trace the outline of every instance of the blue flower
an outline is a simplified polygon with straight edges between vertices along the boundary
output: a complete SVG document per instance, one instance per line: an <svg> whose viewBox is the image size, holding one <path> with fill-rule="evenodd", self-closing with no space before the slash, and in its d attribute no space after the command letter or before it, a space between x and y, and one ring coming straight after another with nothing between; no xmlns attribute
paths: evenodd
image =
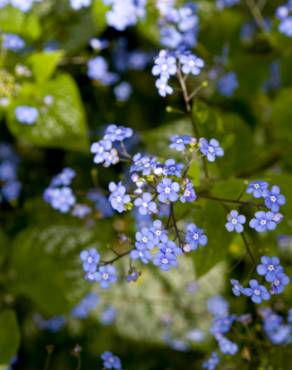
<svg viewBox="0 0 292 370"><path fill-rule="evenodd" d="M136 241L135 245L140 247L146 248L150 250L154 248L156 240L151 228L145 227L142 228L142 229L135 234Z"/></svg>
<svg viewBox="0 0 292 370"><path fill-rule="evenodd" d="M151 254L145 245L138 243L140 244L136 244L136 249L135 249L130 252L130 258L133 260L140 260L145 264L146 264L151 260L152 256Z"/></svg>
<svg viewBox="0 0 292 370"><path fill-rule="evenodd" d="M250 288L244 288L243 293L245 295L251 297L251 299L254 303L259 304L263 301L261 300L268 300L270 299L270 295L266 288L262 285L259 284L257 280L253 279L249 281L249 284Z"/></svg>
<svg viewBox="0 0 292 370"><path fill-rule="evenodd" d="M201 70L204 66L204 61L200 58L199 58L192 54L183 54L179 55L179 60L181 65L181 69L184 74L191 74L195 75L195 76L200 74Z"/></svg>
<svg viewBox="0 0 292 370"><path fill-rule="evenodd" d="M246 220L246 217L243 215L239 215L238 211L234 210L232 210L228 216L227 218L228 222L225 225L226 229L230 232L234 231L238 233L244 232L243 231L244 229L242 225L245 224Z"/></svg>
<svg viewBox="0 0 292 370"><path fill-rule="evenodd" d="M255 218L251 219L249 224L251 228L253 228L258 232L264 232L269 230L273 230L276 228L277 224L274 219L274 213L270 212L259 211L255 213Z"/></svg>
<svg viewBox="0 0 292 370"><path fill-rule="evenodd" d="M232 7L234 5L238 4L240 0L217 0L216 2L217 8L221 10L227 7Z"/></svg>
<svg viewBox="0 0 292 370"><path fill-rule="evenodd" d="M117 185L113 182L110 182L109 187L111 194L109 197L109 203L110 201L112 207L120 213L124 212L126 210L125 205L126 205L131 202L129 201L131 200L129 195L127 194L126 193L126 189L122 184L120 181Z"/></svg>
<svg viewBox="0 0 292 370"><path fill-rule="evenodd" d="M208 309L209 312L216 317L226 317L228 314L229 305L227 301L221 296L220 295L216 295L210 298L209 298L207 303Z"/></svg>
<svg viewBox="0 0 292 370"><path fill-rule="evenodd" d="M4 49L10 50L16 52L24 48L25 47L25 43L22 38L17 35L13 34L4 34L3 36L3 40L2 45Z"/></svg>
<svg viewBox="0 0 292 370"><path fill-rule="evenodd" d="M173 88L169 85L168 84L168 79L165 77L163 76L156 80L155 85L158 90L159 95L163 97L167 97L165 96L170 95L173 93Z"/></svg>
<svg viewBox="0 0 292 370"><path fill-rule="evenodd" d="M85 204L75 204L75 205L72 211L72 215L81 219L85 218L91 212L91 208Z"/></svg>
<svg viewBox="0 0 292 370"><path fill-rule="evenodd" d="M145 156L143 156L139 153L138 153L134 155L133 160L133 164L130 169L130 172L141 172L145 176L150 175L153 170L154 172L157 162L155 157Z"/></svg>
<svg viewBox="0 0 292 370"><path fill-rule="evenodd" d="M75 203L76 199L71 188L67 187L63 187L61 188L49 188L45 191L45 195L44 196L46 201L51 204L51 205L54 209L58 210L62 213L67 213L70 209Z"/></svg>
<svg viewBox="0 0 292 370"><path fill-rule="evenodd" d="M103 359L103 367L106 369L110 369L121 370L122 368L121 362L119 358L112 353L113 352L105 351L101 356L102 361Z"/></svg>
<svg viewBox="0 0 292 370"><path fill-rule="evenodd" d="M153 225L150 229L153 234L154 238L154 245L162 244L167 242L168 240L167 232L163 227L163 225L161 221L159 220L155 220L154 222L153 220Z"/></svg>
<svg viewBox="0 0 292 370"><path fill-rule="evenodd" d="M118 126L115 124L110 124L106 129L104 136L104 140L108 140L112 142L119 141L121 141L120 142L133 136L133 130L130 128L122 126Z"/></svg>
<svg viewBox="0 0 292 370"><path fill-rule="evenodd" d="M10 4L14 7L17 8L23 12L26 12L30 10L32 6L34 1L37 1L35 0L10 0Z"/></svg>
<svg viewBox="0 0 292 370"><path fill-rule="evenodd" d="M266 281L268 282L272 282L275 280L277 273L281 269L280 265L280 261L278 257L274 257L262 256L261 258L261 262L262 263L257 266L257 273L261 276L265 276Z"/></svg>
<svg viewBox="0 0 292 370"><path fill-rule="evenodd" d="M72 316L76 318L83 319L87 317L90 311L96 307L99 301L99 296L95 293L89 293L73 308L71 312Z"/></svg>
<svg viewBox="0 0 292 370"><path fill-rule="evenodd" d="M16 119L21 123L31 125L35 123L38 118L39 114L38 110L36 108L29 106L19 106L15 108Z"/></svg>
<svg viewBox="0 0 292 370"><path fill-rule="evenodd" d="M197 196L196 195L195 190L192 183L189 179L186 179L185 186L183 190L183 194L181 195L180 200L183 203L188 202L192 202L196 200Z"/></svg>
<svg viewBox="0 0 292 370"><path fill-rule="evenodd" d="M15 180L17 176L17 171L15 163L14 163L10 160L4 160L0 165L0 181L4 182L9 181Z"/></svg>
<svg viewBox="0 0 292 370"><path fill-rule="evenodd" d="M111 283L115 283L117 280L117 275L116 268L112 265L106 265L104 266L100 266L97 272L95 272L94 276L94 280L98 282L99 282L101 288L104 289L108 289Z"/></svg>
<svg viewBox="0 0 292 370"><path fill-rule="evenodd" d="M178 266L177 257L179 255L183 252L181 250L173 241L169 240L168 241L160 244L159 247L159 251L155 256L153 261L154 265L159 266L163 271L167 271L172 267L176 267Z"/></svg>
<svg viewBox="0 0 292 370"><path fill-rule="evenodd" d="M119 158L117 150L114 148L112 148L112 141L103 139L98 142L93 143L91 146L91 152L95 154L93 161L97 164L103 163L103 167L108 167L113 164L115 164L119 162Z"/></svg>
<svg viewBox="0 0 292 370"><path fill-rule="evenodd" d="M187 245L189 248L189 250L195 250L200 246L204 246L207 244L208 240L207 236L204 233L203 229L199 228L194 224L192 223L187 226L186 231L186 241ZM185 246L184 249L185 251Z"/></svg>
<svg viewBox="0 0 292 370"><path fill-rule="evenodd" d="M174 176L181 177L182 173L182 170L184 166L184 164L180 163L176 163L174 159L169 159L165 161L165 162L163 170L163 174L167 176Z"/></svg>
<svg viewBox="0 0 292 370"><path fill-rule="evenodd" d="M79 10L84 7L88 7L91 3L91 0L70 0L70 6L75 10Z"/></svg>
<svg viewBox="0 0 292 370"><path fill-rule="evenodd" d="M285 196L283 196L280 192L280 188L277 186L273 186L271 190L272 191L265 190L263 193L263 195L265 199L265 205L273 212L278 212L280 208L280 206L284 205L286 201Z"/></svg>
<svg viewBox="0 0 292 370"><path fill-rule="evenodd" d="M224 334L227 333L230 329L232 325L236 318L236 316L234 315L229 315L225 316L216 316L213 320L210 331L211 331L212 335L217 339L217 338L221 338L223 333Z"/></svg>
<svg viewBox="0 0 292 370"><path fill-rule="evenodd" d="M5 183L2 188L2 194L5 199L9 202L16 200L19 196L22 186L20 182L18 181L14 181L14 180ZM0 203L1 201L1 195L0 197Z"/></svg>
<svg viewBox="0 0 292 370"><path fill-rule="evenodd" d="M208 370L215 370L220 361L219 357L217 353L218 352L212 352L211 356L205 361L203 363L202 368Z"/></svg>
<svg viewBox="0 0 292 370"><path fill-rule="evenodd" d="M117 100L121 102L124 102L128 100L132 92L132 88L130 84L129 83L124 81L125 82L122 82L114 88L114 93L116 97Z"/></svg>
<svg viewBox="0 0 292 370"><path fill-rule="evenodd" d="M131 269L127 275L126 277L126 281L129 282L136 282L138 279L140 275L140 272L136 271L135 269Z"/></svg>
<svg viewBox="0 0 292 370"><path fill-rule="evenodd" d="M264 181L251 181L248 185L246 192L246 193L251 194L252 194L254 198L259 198L264 197L265 192L268 188L268 183Z"/></svg>
<svg viewBox="0 0 292 370"><path fill-rule="evenodd" d="M223 96L227 97L231 97L236 89L238 88L239 84L237 79L237 75L233 72L228 72L230 73L227 73L220 78L218 82L218 90L220 95Z"/></svg>
<svg viewBox="0 0 292 370"><path fill-rule="evenodd" d="M72 181L76 174L76 172L72 169L67 167L63 169L62 172L55 176L53 178L50 185L52 187L59 186L64 185L62 186L67 186L71 184Z"/></svg>
<svg viewBox="0 0 292 370"><path fill-rule="evenodd" d="M238 348L237 344L222 336L218 342L219 346L221 352L225 354L234 355L238 352Z"/></svg>
<svg viewBox="0 0 292 370"><path fill-rule="evenodd" d="M137 198L134 202L134 205L139 208L138 209L140 214L144 215L148 214L157 213L157 206L155 202L153 201L152 200L152 195L149 193L143 193L141 197Z"/></svg>
<svg viewBox="0 0 292 370"><path fill-rule="evenodd" d="M178 195L180 188L179 184L177 182L173 182L172 180L168 178L164 178L157 186L158 198L160 202L165 203L174 202L178 200Z"/></svg>
<svg viewBox="0 0 292 370"><path fill-rule="evenodd" d="M231 279L230 281L232 285L232 291L235 296L239 296L243 293L243 289L244 289L242 285L237 281L239 280Z"/></svg>
<svg viewBox="0 0 292 370"><path fill-rule="evenodd" d="M89 59L88 63L87 64L88 71L87 72L88 76L90 79L99 81L102 84L107 86L112 84L116 82L118 78L119 77L115 74L108 71L108 65L106 61L103 57L99 56L97 56L97 57Z"/></svg>
<svg viewBox="0 0 292 370"><path fill-rule="evenodd" d="M160 50L159 55L155 58L154 63L154 65L152 69L152 74L155 76L159 76L163 77L168 78L172 75L175 75L177 71L176 58L166 50Z"/></svg>
<svg viewBox="0 0 292 370"><path fill-rule="evenodd" d="M282 293L284 290L285 286L289 284L290 280L290 278L281 270L277 272L276 276L271 286L270 290L271 294L276 295Z"/></svg>
<svg viewBox="0 0 292 370"><path fill-rule="evenodd" d="M213 162L215 161L216 157L222 157L224 154L224 150L220 147L219 142L215 139L211 139L209 142L207 139L203 138L201 138L199 142L200 142L200 151L203 155L207 156L208 161Z"/></svg>
<svg viewBox="0 0 292 370"><path fill-rule="evenodd" d="M174 149L180 152L185 150L186 149L186 145L188 145L190 144L192 140L191 136L187 135L180 136L178 135L173 135L175 136L171 136L170 140L171 140L170 148L173 149Z"/></svg>
<svg viewBox="0 0 292 370"><path fill-rule="evenodd" d="M289 16L282 20L280 24L279 25L279 32L280 32L289 37L292 37L292 16Z"/></svg>
<svg viewBox="0 0 292 370"><path fill-rule="evenodd" d="M83 250L80 254L80 258L83 263L83 269L85 273L91 272L91 273L96 271L97 270L97 266L100 260L100 255L95 248L91 248L87 250Z"/></svg>

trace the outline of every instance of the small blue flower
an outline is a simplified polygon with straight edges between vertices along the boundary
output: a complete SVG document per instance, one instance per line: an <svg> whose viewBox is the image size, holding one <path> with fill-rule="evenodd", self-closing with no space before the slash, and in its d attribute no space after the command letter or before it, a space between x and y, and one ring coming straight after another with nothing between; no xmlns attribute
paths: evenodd
<svg viewBox="0 0 292 370"><path fill-rule="evenodd" d="M134 205L139 208L138 209L140 214L144 215L148 214L157 213L157 206L155 202L153 201L152 200L152 195L149 193L143 193L141 197L137 198L134 202Z"/></svg>
<svg viewBox="0 0 292 370"><path fill-rule="evenodd" d="M101 356L102 361L103 359L103 367L106 369L110 369L121 370L122 368L121 362L119 358L120 357L115 356L112 352L106 351Z"/></svg>
<svg viewBox="0 0 292 370"><path fill-rule="evenodd" d="M217 353L218 352L212 352L211 356L205 361L203 363L202 368L208 370L215 370L220 361L220 359Z"/></svg>
<svg viewBox="0 0 292 370"><path fill-rule="evenodd" d="M133 260L140 260L145 264L146 264L151 260L152 256L151 254L145 245L141 244L136 244L136 249L132 250L130 253L130 258Z"/></svg>
<svg viewBox="0 0 292 370"><path fill-rule="evenodd" d="M183 190L183 194L181 195L180 200L183 203L188 202L192 202L196 200L197 196L196 195L195 190L192 183L189 179L186 179L185 186Z"/></svg>
<svg viewBox="0 0 292 370"><path fill-rule="evenodd" d="M4 182L9 181L15 180L17 176L17 169L15 163L14 163L10 160L4 160L0 165L0 181Z"/></svg>
<svg viewBox="0 0 292 370"><path fill-rule="evenodd" d="M19 106L15 108L16 119L21 123L31 125L35 123L38 118L39 114L38 110L36 108L29 106Z"/></svg>
<svg viewBox="0 0 292 370"><path fill-rule="evenodd" d="M155 220L154 222L153 220L153 225L150 229L154 236L154 245L162 244L167 242L168 241L168 237L167 232L163 227L163 225L161 221L159 220Z"/></svg>
<svg viewBox="0 0 292 370"><path fill-rule="evenodd" d="M52 187L64 185L62 186L69 186L71 183L76 174L76 172L72 169L67 167L63 169L62 172L55 176L53 178L50 185Z"/></svg>
<svg viewBox="0 0 292 370"><path fill-rule="evenodd" d="M224 154L224 150L220 147L219 143L216 139L212 139L209 141L203 138L201 138L200 141L200 151L203 155L207 156L208 161L213 162L215 161L216 157L222 157Z"/></svg>
<svg viewBox="0 0 292 370"><path fill-rule="evenodd" d="M95 248L91 248L87 250L83 250L80 254L80 258L83 263L83 269L85 273L91 272L91 273L96 271L97 270L97 266L100 260L100 255Z"/></svg>
<svg viewBox="0 0 292 370"><path fill-rule="evenodd" d="M137 172L141 172L145 176L150 175L155 168L156 168L157 162L155 157L145 156L143 156L139 153L138 153L134 155L133 160L133 164L130 169L130 173Z"/></svg>
<svg viewBox="0 0 292 370"><path fill-rule="evenodd" d="M245 295L251 297L251 299L254 303L259 304L263 301L261 300L268 300L270 299L270 295L266 288L262 285L259 284L257 280L253 279L249 281L250 288L244 288L243 293Z"/></svg>
<svg viewBox="0 0 292 370"><path fill-rule="evenodd" d="M104 136L104 140L108 140L112 142L118 141L120 142L133 136L133 130L130 128L122 126L118 126L115 124L110 124L106 129Z"/></svg>
<svg viewBox="0 0 292 370"><path fill-rule="evenodd" d="M46 201L51 204L51 205L54 209L58 210L62 213L67 213L74 204L75 204L76 200L75 196L73 193L72 189L68 187L63 187L61 188L49 188L45 191L45 195L44 196Z"/></svg>
<svg viewBox="0 0 292 370"><path fill-rule="evenodd" d="M110 85L116 82L118 78L119 77L115 74L108 71L108 65L106 61L103 57L99 56L97 56L97 57L89 59L88 63L87 64L88 71L87 72L88 76L90 79L98 81L105 86Z"/></svg>
<svg viewBox="0 0 292 370"><path fill-rule="evenodd" d="M265 276L266 281L269 282L273 282L275 279L281 267L280 266L280 261L278 257L274 257L262 256L261 258L261 262L262 263L257 266L257 273L261 276Z"/></svg>
<svg viewBox="0 0 292 370"><path fill-rule="evenodd" d="M2 188L2 194L5 199L9 202L15 201L19 196L22 186L20 182L18 181L14 181L14 180L5 183ZM0 203L1 201L1 194L0 196Z"/></svg>
<svg viewBox="0 0 292 370"><path fill-rule="evenodd" d="M200 246L204 246L207 244L208 240L207 236L204 233L203 229L197 227L195 224L192 223L187 226L186 231L186 242L189 247L190 250L195 250ZM185 251L185 246L184 249Z"/></svg>
<svg viewBox="0 0 292 370"><path fill-rule="evenodd" d="M218 82L218 90L220 95L223 96L227 97L231 97L236 89L238 88L239 84L238 82L236 73L232 72L228 72L230 73L227 73L220 78Z"/></svg>
<svg viewBox="0 0 292 370"><path fill-rule="evenodd" d="M271 212L267 212L259 211L255 213L255 218L251 219L249 224L251 228L253 228L258 232L263 232L273 230L276 228L277 224L274 219L274 214Z"/></svg>
<svg viewBox="0 0 292 370"><path fill-rule="evenodd" d="M174 254L171 253L169 254L161 252L158 252L155 256L153 261L154 265L159 266L163 271L167 271L172 267L178 267L177 258Z"/></svg>
<svg viewBox="0 0 292 370"><path fill-rule="evenodd" d="M22 38L17 35L13 34L4 34L3 36L3 40L2 45L4 49L10 50L16 52L24 48L25 47L25 43Z"/></svg>
<svg viewBox="0 0 292 370"><path fill-rule="evenodd" d="M236 316L234 315L228 315L226 316L216 316L213 320L210 331L215 338L221 338L222 334L228 333L232 325L236 318Z"/></svg>
<svg viewBox="0 0 292 370"><path fill-rule="evenodd" d="M167 97L165 96L170 95L173 93L173 89L168 83L168 79L165 77L163 76L156 80L155 85L158 90L159 95L163 97Z"/></svg>
<svg viewBox="0 0 292 370"><path fill-rule="evenodd" d="M218 342L219 346L221 352L225 354L234 355L238 352L238 348L237 344L222 336Z"/></svg>
<svg viewBox="0 0 292 370"><path fill-rule="evenodd" d="M88 7L91 3L91 0L70 0L70 6L75 10L79 10L84 7Z"/></svg>
<svg viewBox="0 0 292 370"><path fill-rule="evenodd" d="M134 269L130 270L126 277L126 281L129 282L136 282L138 279L140 275L140 273Z"/></svg>
<svg viewBox="0 0 292 370"><path fill-rule="evenodd" d="M80 319L85 319L88 315L90 311L96 307L99 302L99 296L95 293L89 293L72 309L71 313L73 317Z"/></svg>
<svg viewBox="0 0 292 370"><path fill-rule="evenodd" d="M117 150L114 148L112 148L112 142L109 140L104 139L99 141L92 144L90 149L92 154L93 152L95 155L93 159L94 163L99 164L103 163L103 167L108 167L113 164L115 164L119 162L119 158Z"/></svg>
<svg viewBox="0 0 292 370"><path fill-rule="evenodd" d="M163 174L166 176L174 176L181 177L183 168L185 166L181 163L176 163L174 159L169 159L167 160L166 161L164 165L163 172Z"/></svg>
<svg viewBox="0 0 292 370"><path fill-rule="evenodd" d="M85 218L91 212L91 208L88 206L84 204L75 204L72 211L72 215L81 219Z"/></svg>
<svg viewBox="0 0 292 370"><path fill-rule="evenodd" d="M132 92L132 87L129 83L124 81L125 82L122 82L114 88L114 93L118 102L124 102L128 100Z"/></svg>
<svg viewBox="0 0 292 370"><path fill-rule="evenodd" d="M179 60L181 65L181 69L184 74L192 74L196 76L200 74L201 73L201 69L203 68L205 63L204 62L201 58L199 58L192 54L183 54L179 56Z"/></svg>
<svg viewBox="0 0 292 370"><path fill-rule="evenodd" d="M240 233L244 231L243 225L246 221L246 217L243 215L239 215L238 211L234 210L232 210L228 216L227 218L228 222L225 225L226 229L230 232L234 231L238 233Z"/></svg>
<svg viewBox="0 0 292 370"><path fill-rule="evenodd" d="M280 294L284 291L285 286L289 284L290 280L290 278L281 270L277 272L276 276L271 286L270 290L271 294L275 295Z"/></svg>
<svg viewBox="0 0 292 370"><path fill-rule="evenodd" d="M282 20L280 24L279 25L279 32L280 32L289 37L292 37L292 16L289 16Z"/></svg>
<svg viewBox="0 0 292 370"><path fill-rule="evenodd" d="M217 8L221 10L228 7L231 7L239 3L240 0L217 0L216 2Z"/></svg>
<svg viewBox="0 0 292 370"><path fill-rule="evenodd" d="M285 196L280 193L280 188L277 186L273 186L271 190L272 191L265 190L263 193L263 195L265 199L265 203L266 207L270 209L273 212L278 212L280 208L280 206L284 205L286 202Z"/></svg>
<svg viewBox="0 0 292 370"><path fill-rule="evenodd" d="M107 289L109 288L111 283L115 283L117 280L117 275L116 268L112 265L110 265L100 266L97 272L95 272L94 276L94 280L98 282L99 282L101 288L103 289Z"/></svg>
<svg viewBox="0 0 292 370"><path fill-rule="evenodd" d="M173 149L174 149L180 152L186 150L186 145L189 145L192 141L192 140L191 136L187 135L182 136L176 135L172 136L171 136L170 140L171 140L170 148Z"/></svg>
<svg viewBox="0 0 292 370"><path fill-rule="evenodd" d="M228 315L229 305L227 301L221 296L220 295L216 295L210 298L209 298L207 303L209 312L216 317L225 317Z"/></svg>
<svg viewBox="0 0 292 370"><path fill-rule="evenodd" d="M176 58L167 51L165 50L160 50L159 55L155 58L154 63L154 65L152 69L152 74L155 76L160 76L168 78L172 75L175 75L177 71Z"/></svg>
<svg viewBox="0 0 292 370"><path fill-rule="evenodd" d="M230 281L232 285L232 291L234 295L238 297L239 296L243 293L243 289L244 289L242 285L237 281L239 280L231 279Z"/></svg>
<svg viewBox="0 0 292 370"><path fill-rule="evenodd" d="M177 182L173 182L172 180L168 178L164 178L157 186L158 198L160 202L165 203L174 202L178 200L178 195L180 188L179 184Z"/></svg>
<svg viewBox="0 0 292 370"><path fill-rule="evenodd" d="M264 181L251 181L248 185L246 192L246 193L251 194L252 194L254 198L259 198L264 197L264 194L265 192L268 188L268 183Z"/></svg>
<svg viewBox="0 0 292 370"><path fill-rule="evenodd" d="M112 207L120 213L124 212L126 210L125 205L126 205L131 202L129 201L131 200L129 195L127 194L126 193L126 189L122 184L120 181L117 185L113 182L112 181L109 185L109 189L111 193L109 197L109 203L110 201Z"/></svg>
<svg viewBox="0 0 292 370"><path fill-rule="evenodd" d="M135 245L137 246L135 247L142 247L150 250L154 248L156 240L151 228L145 227L142 228L142 229L135 234L136 241Z"/></svg>

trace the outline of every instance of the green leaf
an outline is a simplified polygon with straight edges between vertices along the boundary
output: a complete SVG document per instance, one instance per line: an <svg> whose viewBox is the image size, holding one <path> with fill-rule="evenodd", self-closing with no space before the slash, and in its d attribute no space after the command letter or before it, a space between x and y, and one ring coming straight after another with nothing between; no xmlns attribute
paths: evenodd
<svg viewBox="0 0 292 370"><path fill-rule="evenodd" d="M31 38L29 39L35 40L39 38L41 34L41 26L39 18L33 13L31 13L26 16L26 18L24 24L22 28L22 34L26 37Z"/></svg>
<svg viewBox="0 0 292 370"><path fill-rule="evenodd" d="M41 312L47 315L56 315L68 313L71 308L76 304L83 295L88 284L84 281L82 268L80 263L79 254L81 250L93 245L96 239L95 229L83 227L60 225L52 226L31 228L20 233L15 239L12 246L11 264L13 271L13 278L6 283L13 294L25 296L33 301Z"/></svg>
<svg viewBox="0 0 292 370"><path fill-rule="evenodd" d="M106 28L107 24L106 18L106 14L109 9L109 6L105 5L103 1L101 0L94 0L92 4L92 13L93 19L95 23L97 30L98 34L102 33L102 31Z"/></svg>
<svg viewBox="0 0 292 370"><path fill-rule="evenodd" d="M63 56L63 51L59 50L55 51L35 52L29 57L28 61L32 68L34 76L39 83L43 82L51 77Z"/></svg>
<svg viewBox="0 0 292 370"><path fill-rule="evenodd" d="M10 7L5 7L2 9L1 7L0 16L0 26L1 32L14 33L19 33L22 31L25 17L24 13L23 13L19 10L13 7L9 6Z"/></svg>
<svg viewBox="0 0 292 370"><path fill-rule="evenodd" d="M291 142L291 132L292 110L292 88L285 88L280 91L272 104L272 112L271 117L272 123L274 127L274 133L277 139Z"/></svg>
<svg viewBox="0 0 292 370"><path fill-rule="evenodd" d="M68 75L63 74L54 79L42 84L27 84L23 85L20 95L9 108L7 120L10 131L20 139L41 147L54 147L78 151L87 152L88 148L87 126L85 120L85 114L81 99L75 81ZM39 109L39 116L36 123L32 125L24 125L17 121L15 115L15 107L24 104L33 106ZM53 100L52 104L48 106L44 105L43 100L45 96L51 96Z"/></svg>
<svg viewBox="0 0 292 370"><path fill-rule="evenodd" d="M194 251L192 256L194 264L196 276L199 277L205 274L214 266L218 263L227 259L228 253L228 249L233 237L225 228L226 218L226 210L219 204L208 200L199 211L198 209L195 213L194 219L198 220L197 225L203 228L208 238L208 242L206 246L202 247L195 251Z"/></svg>
<svg viewBox="0 0 292 370"><path fill-rule="evenodd" d="M20 332L16 316L14 310L5 310L0 313L0 364L9 364L12 358L17 352L19 347L20 341Z"/></svg>

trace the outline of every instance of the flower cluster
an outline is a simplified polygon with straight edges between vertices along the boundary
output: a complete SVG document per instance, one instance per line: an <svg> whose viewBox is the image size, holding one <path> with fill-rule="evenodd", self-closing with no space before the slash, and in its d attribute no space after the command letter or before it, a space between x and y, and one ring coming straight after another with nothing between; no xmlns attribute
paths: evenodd
<svg viewBox="0 0 292 370"><path fill-rule="evenodd" d="M4 201L11 202L15 201L19 196L21 189L21 184L17 178L17 172L19 161L18 157L11 146L5 143L0 143L0 204Z"/></svg>
<svg viewBox="0 0 292 370"><path fill-rule="evenodd" d="M138 1L130 0L103 0L103 4L111 6L106 15L107 20L107 24L112 27L119 31L124 31L127 27L132 26L136 24L138 20L144 17L145 13L146 0L136 0Z"/></svg>
<svg viewBox="0 0 292 370"><path fill-rule="evenodd" d="M237 344L228 339L226 336L237 316L229 314L229 308L228 304L223 297L219 296L214 296L208 300L208 308L209 312L213 315L213 320L210 331L216 340L218 344L221 353L230 355L234 355L238 352L238 348Z"/></svg>
<svg viewBox="0 0 292 370"><path fill-rule="evenodd" d="M80 10L81 8L90 6L91 2L91 0L70 0L70 6L75 10Z"/></svg>
<svg viewBox="0 0 292 370"><path fill-rule="evenodd" d="M158 0L156 5L160 14L159 24L161 39L161 44L165 47L172 49L184 50L193 48L196 43L197 34L199 29L199 16L196 14L197 8L195 4L186 4L177 9L174 6L174 2L170 1Z"/></svg>
<svg viewBox="0 0 292 370"><path fill-rule="evenodd" d="M251 298L252 302L259 304L264 300L265 302L271 298L271 295L276 295L281 294L284 290L286 285L288 285L290 281L289 277L285 273L283 268L280 264L280 260L276 257L272 257L264 256L261 259L261 263L258 265L256 270L258 275L263 277L268 286L262 285L255 279L250 279L248 288L244 288L237 280L231 279L232 289L234 295L239 296L242 294Z"/></svg>
<svg viewBox="0 0 292 370"><path fill-rule="evenodd" d="M290 0L284 5L279 6L276 10L276 17L279 19L280 23L278 27L279 32L280 32L289 37L292 37L292 1Z"/></svg>
<svg viewBox="0 0 292 370"><path fill-rule="evenodd" d="M37 120L39 115L39 111L34 107L23 105L25 106L19 106L15 108L15 114L17 121L23 124L29 125L33 125Z"/></svg>
<svg viewBox="0 0 292 370"><path fill-rule="evenodd" d="M100 141L92 143L90 151L94 154L94 163L98 164L102 163L104 167L109 167L110 165L118 163L120 159L119 155L126 157L128 156L123 141L129 138L133 135L133 130L122 126L118 126L114 124L110 124L107 128L103 137Z"/></svg>
<svg viewBox="0 0 292 370"><path fill-rule="evenodd" d="M234 72L228 72L219 78L217 85L218 91L221 96L228 97L232 97L234 93L234 91L238 88L239 84L236 73Z"/></svg>
<svg viewBox="0 0 292 370"><path fill-rule="evenodd" d="M45 191L43 195L45 201L51 205L55 209L63 213L68 213L75 204L76 202L76 198L70 186L71 182L75 176L75 171L70 168L64 168L62 172L55 176L53 178L49 186Z"/></svg>
<svg viewBox="0 0 292 370"><path fill-rule="evenodd" d="M101 289L105 289L109 288L110 284L117 282L117 274L116 270L114 266L110 264L104 265L100 264L100 255L95 248L89 248L91 249L81 251L80 258L82 262L86 280L92 282L96 281L99 282Z"/></svg>
<svg viewBox="0 0 292 370"><path fill-rule="evenodd" d="M201 70L204 66L204 61L200 58L189 52L173 52L165 50L161 50L157 56L154 61L154 65L152 69L152 75L159 77L156 81L156 86L160 95L164 97L173 93L173 88L169 84L169 79L178 73L183 73L184 76L191 75L189 74L196 76L200 74Z"/></svg>
<svg viewBox="0 0 292 370"><path fill-rule="evenodd" d="M292 324L291 326L292 320L288 317L288 322L286 323L284 322L284 318L269 308L260 308L259 312L263 319L263 329L269 339L273 344L278 345L286 345L292 343ZM288 312L292 312L291 308Z"/></svg>
<svg viewBox="0 0 292 370"><path fill-rule="evenodd" d="M89 293L73 308L71 312L72 316L79 319L83 319L87 317L90 311L94 309L97 305L98 304L100 299L98 295L95 293Z"/></svg>

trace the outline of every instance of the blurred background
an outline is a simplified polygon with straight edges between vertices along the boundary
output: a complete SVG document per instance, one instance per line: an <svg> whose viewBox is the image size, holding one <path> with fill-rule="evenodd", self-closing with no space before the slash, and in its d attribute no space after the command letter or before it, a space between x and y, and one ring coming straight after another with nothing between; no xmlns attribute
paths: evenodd
<svg viewBox="0 0 292 370"><path fill-rule="evenodd" d="M230 277L245 278L250 268L248 257L243 258L244 246L240 237L230 237L224 228L225 221L222 210L206 203L203 210L188 208L188 217L198 216L212 236L209 249L181 261L180 268L167 274L150 267L145 268L137 283L127 283L124 277L108 291L84 280L79 254L83 249L94 246L105 252L112 248L119 248L122 235L134 235L136 229L143 221L134 213L124 216L114 213L107 200L109 182L119 180L127 167L122 163L108 168L94 165L89 144L100 139L107 124L116 123L132 128L135 134L128 144L128 151L146 151L167 159L174 155L168 146L169 136L176 134L192 134L192 128L184 111L184 104L177 81L172 80L173 94L164 98L158 94L151 71L154 59L161 49L176 49L178 37L185 37L191 50L206 62L201 75L187 79L191 89L201 86L191 110L204 137L217 137L225 151L225 158L209 168L214 179L212 194L235 198L241 193L248 179L263 179L280 186L288 202L283 208L284 220L276 231L263 236L250 234L256 256L275 253L280 256L288 275L292 270L292 86L292 27L286 17L278 17L277 9L286 3L282 1L153 1L109 1L29 0L1 1L0 7L1 68L0 73L0 225L0 369L44 370L79 369L79 357L82 362L82 369L102 369L101 353L108 350L119 356L125 370L166 370L199 369L216 345L209 331L212 316L208 309L208 299L224 294L233 313L240 315L255 312L255 306L233 296L229 284ZM218 369L263 369L288 370L292 368L291 348L288 344L267 346L268 341L259 314L251 326L254 337L262 340L241 341L237 332L232 335L241 345L240 353L227 359ZM58 212L45 202L43 195L53 176L61 172L64 167L71 167L76 173L72 186L79 203L89 207L89 214L80 216L78 209L68 214ZM163 9L168 5L177 10L189 5L185 18L191 24L187 30L173 31L173 24L169 24ZM285 315L291 304L291 286L277 300L274 308ZM200 167L195 165L192 170L197 186L202 186ZM127 274L128 260L120 260L119 269ZM17 114L17 107L33 107L38 112L24 110ZM137 7L134 19L129 18L131 4ZM122 10L109 13L118 4ZM13 174L10 180L5 165Z"/></svg>

